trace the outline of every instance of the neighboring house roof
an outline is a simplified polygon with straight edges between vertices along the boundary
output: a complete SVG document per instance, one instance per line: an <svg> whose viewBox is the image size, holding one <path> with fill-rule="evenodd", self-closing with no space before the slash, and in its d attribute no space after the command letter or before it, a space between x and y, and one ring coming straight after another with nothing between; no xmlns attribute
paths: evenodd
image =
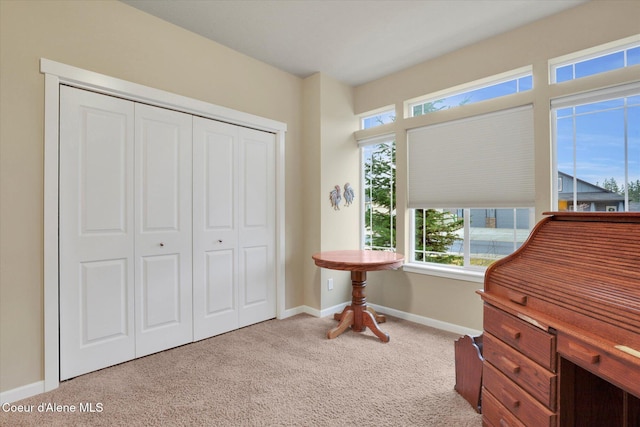
<svg viewBox="0 0 640 427"><path fill-rule="evenodd" d="M578 190L577 195L579 201L586 202L624 202L624 196L617 193L598 186L592 183L577 178L578 189L582 188L583 190ZM562 191L558 193L558 200L573 200L573 191ZM564 179L573 180L572 176L558 170L558 176ZM583 191L586 187L589 191Z"/></svg>

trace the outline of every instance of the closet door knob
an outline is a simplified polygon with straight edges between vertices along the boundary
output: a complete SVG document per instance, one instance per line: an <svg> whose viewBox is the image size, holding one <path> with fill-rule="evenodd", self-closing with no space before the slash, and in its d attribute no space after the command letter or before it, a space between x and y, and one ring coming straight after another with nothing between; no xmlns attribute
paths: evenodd
<svg viewBox="0 0 640 427"><path fill-rule="evenodd" d="M159 245L160 247L164 247L164 243L162 241Z"/></svg>
<svg viewBox="0 0 640 427"><path fill-rule="evenodd" d="M216 242L221 243L224 241L220 239Z"/></svg>

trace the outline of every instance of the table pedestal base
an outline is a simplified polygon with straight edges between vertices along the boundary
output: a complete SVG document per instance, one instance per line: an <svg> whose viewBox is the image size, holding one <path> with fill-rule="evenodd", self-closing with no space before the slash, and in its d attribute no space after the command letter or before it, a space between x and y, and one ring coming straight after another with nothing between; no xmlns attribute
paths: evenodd
<svg viewBox="0 0 640 427"><path fill-rule="evenodd" d="M338 325L327 333L328 339L332 339L343 333L349 326L353 331L362 332L368 327L382 342L388 342L390 338L388 334L384 332L379 328L378 323L383 323L387 320L384 315L377 314L374 309L366 306L366 300L364 290L366 286L366 271L352 271L351 275L353 291L352 294L352 304L348 306L339 314L334 314L334 319L339 321Z"/></svg>

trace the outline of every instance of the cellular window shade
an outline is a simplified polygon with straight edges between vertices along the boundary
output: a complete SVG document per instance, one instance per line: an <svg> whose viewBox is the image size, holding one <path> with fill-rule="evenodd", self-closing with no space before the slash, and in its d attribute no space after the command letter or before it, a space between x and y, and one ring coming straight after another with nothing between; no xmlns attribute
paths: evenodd
<svg viewBox="0 0 640 427"><path fill-rule="evenodd" d="M533 206L535 198L534 167L533 106L525 106L476 116L421 128L408 131L408 207L413 208L470 208L525 207Z"/></svg>

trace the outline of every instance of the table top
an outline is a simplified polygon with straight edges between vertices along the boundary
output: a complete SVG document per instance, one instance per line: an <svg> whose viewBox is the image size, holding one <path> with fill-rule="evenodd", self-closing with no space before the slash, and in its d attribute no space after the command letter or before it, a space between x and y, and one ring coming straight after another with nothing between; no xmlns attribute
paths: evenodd
<svg viewBox="0 0 640 427"><path fill-rule="evenodd" d="M317 253L312 256L317 266L335 270L358 271L373 271L397 269L404 263L404 255L386 251L356 250L338 250L336 251L329 251Z"/></svg>

